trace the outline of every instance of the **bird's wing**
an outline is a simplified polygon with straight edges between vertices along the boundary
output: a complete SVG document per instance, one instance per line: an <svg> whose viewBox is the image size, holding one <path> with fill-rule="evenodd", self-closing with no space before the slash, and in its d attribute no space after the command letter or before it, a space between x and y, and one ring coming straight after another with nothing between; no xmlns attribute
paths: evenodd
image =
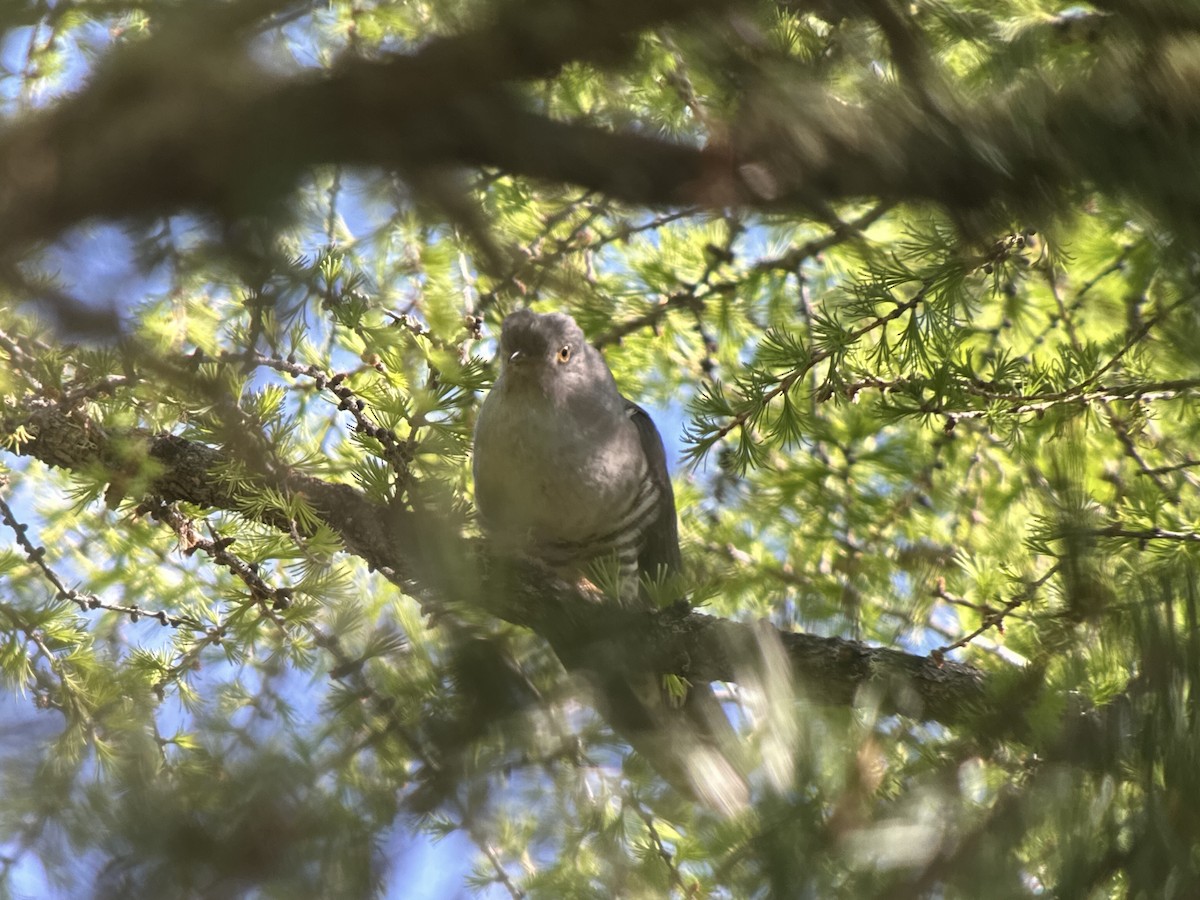
<svg viewBox="0 0 1200 900"><path fill-rule="evenodd" d="M641 446L648 465L648 474L658 487L660 499L657 515L647 531L643 548L638 559L639 572L655 577L663 570L670 574L678 573L682 566L673 490L667 467L665 449L660 435L649 414L635 403L625 398L626 413L638 429Z"/></svg>

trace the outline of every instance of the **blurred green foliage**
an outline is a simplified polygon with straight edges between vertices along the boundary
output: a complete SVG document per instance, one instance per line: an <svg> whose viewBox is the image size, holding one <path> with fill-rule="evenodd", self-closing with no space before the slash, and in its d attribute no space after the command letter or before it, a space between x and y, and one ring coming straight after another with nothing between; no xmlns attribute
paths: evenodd
<svg viewBox="0 0 1200 900"><path fill-rule="evenodd" d="M489 897L1192 897L1200 895L1200 733L1199 519L1200 257L1195 250L1200 14L1182 2L781 1L710 5L705 17L665 4L656 26L628 36L624 49L492 88L543 116L715 151L736 174L713 170L675 207L639 206L590 187L526 175L545 148L513 143L514 166L416 165L400 146L392 170L332 156L289 187L290 162L214 155L214 183L232 165L282 196L248 213L158 207L154 200L74 225L91 252L17 242L0 267L0 490L10 542L0 555L0 708L0 896L44 885L57 896L404 896L415 889L397 845L460 834L475 848L461 881ZM822 707L752 680L728 688L728 708L755 762L753 810L725 821L681 799L611 730L537 633L467 608L441 619L418 586L371 571L305 497L270 486L282 470L354 487L385 508L436 511L444 532L473 539L469 440L501 317L524 304L569 311L602 348L625 394L653 409L673 455L689 588L713 615L968 661L988 674L989 701L962 726L882 714L870 688L848 710ZM334 1L320 4L229 3L227 41L259 68L228 70L232 93L247 70L299 83L358 60L388 59L485 27L499 9L526 23L491 49L518 55L589 5ZM114 64L173 67L156 42L207 4L62 1L5 6L0 108L16 130L88 91L92 73ZM222 461L203 488L233 503L157 505L152 490L162 469L138 437L165 432L212 449ZM110 450L99 463L47 458L33 416L51 406ZM133 273L115 294L98 292L108 254L124 255ZM456 106L428 114L441 126L471 136L470 112ZM83 315L114 304L116 333ZM447 554L439 564L469 579L471 564Z"/></svg>

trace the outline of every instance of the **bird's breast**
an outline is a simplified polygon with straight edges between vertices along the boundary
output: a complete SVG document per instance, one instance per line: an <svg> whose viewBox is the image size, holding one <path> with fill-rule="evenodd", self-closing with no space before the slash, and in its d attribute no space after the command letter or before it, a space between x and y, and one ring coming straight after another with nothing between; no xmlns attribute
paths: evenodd
<svg viewBox="0 0 1200 900"><path fill-rule="evenodd" d="M585 542L606 530L622 516L639 491L647 472L636 428L624 414L579 416L566 409L553 414L506 404L504 416L490 415L485 401L476 432L475 467L477 501L488 528L511 540L526 540L533 545L555 542Z"/></svg>

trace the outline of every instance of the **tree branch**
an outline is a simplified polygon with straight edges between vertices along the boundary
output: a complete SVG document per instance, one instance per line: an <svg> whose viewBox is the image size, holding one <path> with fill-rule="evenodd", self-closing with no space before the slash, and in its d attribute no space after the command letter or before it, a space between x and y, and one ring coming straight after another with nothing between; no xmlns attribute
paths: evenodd
<svg viewBox="0 0 1200 900"><path fill-rule="evenodd" d="M1170 62L1101 61L1090 79L1063 91L1034 80L980 107L947 100L937 121L901 90L881 88L878 96L855 108L804 84L759 85L749 92L733 145L705 147L552 119L517 99L521 83L578 60L604 65L624 56L641 29L722 9L733 0L606 0L594 3L517 5L486 28L432 41L412 54L383 60L347 60L327 74L279 78L258 69L240 40L214 27L174 27L105 59L86 88L50 110L13 122L0 138L0 240L9 251L93 217L143 216L194 207L229 216L275 210L304 172L317 163L338 162L391 167L417 177L427 166L491 166L517 175L576 185L631 204L798 209L854 198L935 201L965 218L994 202L1035 213L1081 182L1133 194L1173 224L1190 228L1200 199L1169 175L1200 154L1200 108L1181 99L1200 93L1200 69ZM1132 146L1146 164L1128 166Z"/></svg>
<svg viewBox="0 0 1200 900"><path fill-rule="evenodd" d="M561 580L533 561L507 562L483 559L477 566L463 563L477 558L471 543L441 527L429 517L386 510L354 488L289 471L268 488L302 494L344 541L347 549L408 588L430 599L434 612L439 604L470 604L514 624L530 628L547 640L568 669L600 671L647 670L678 674L696 682L737 681L754 670L764 651L763 640L779 641L804 697L823 704L851 706L864 688L878 689L881 710L952 724L966 721L984 695L986 676L972 667L845 640L793 633L721 619L690 610L627 610L573 583ZM155 468L148 493L165 502L182 501L208 508L241 511L245 505L217 475L225 461L218 450L172 435L141 432L110 434L77 411L66 410L49 401L37 401L23 414L9 413L0 423L7 434L22 425L33 437L15 451L69 471L102 467L116 480L137 475L138 460L149 459ZM281 515L267 513L262 521L286 531L295 527Z"/></svg>

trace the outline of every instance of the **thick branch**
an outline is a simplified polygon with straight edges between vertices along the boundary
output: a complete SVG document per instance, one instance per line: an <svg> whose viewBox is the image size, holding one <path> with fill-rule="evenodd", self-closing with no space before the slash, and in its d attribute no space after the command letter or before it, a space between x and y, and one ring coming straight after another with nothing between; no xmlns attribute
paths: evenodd
<svg viewBox="0 0 1200 900"><path fill-rule="evenodd" d="M729 146L697 146L549 118L517 100L521 80L549 75L573 59L605 64L622 56L642 29L727 6L733 0L606 0L594 2L517 5L503 18L480 30L431 42L413 54L380 61L350 60L326 75L279 79L257 69L240 40L210 28L163 28L160 35L111 56L77 97L12 124L0 137L0 242L10 250L92 217L135 216L199 207L230 215L274 208L309 167L324 162L366 163L417 174L427 166L491 166L519 175L578 185L633 204L797 208L868 196L936 201L963 215L997 201L1032 212L1054 205L1063 192L1084 183L1132 193L1175 225L1191 223L1200 198L1170 173L1185 170L1200 151L1200 68L1172 61L1100 61L1091 79L1068 91L1034 81L976 107L945 97L935 117L900 89L886 89L861 106L847 106L813 84L752 84Z"/></svg>
<svg viewBox="0 0 1200 900"><path fill-rule="evenodd" d="M622 671L637 667L682 675L696 682L737 681L758 665L765 639L779 640L803 695L816 702L850 706L863 688L877 688L884 710L954 724L968 718L983 695L986 680L977 669L951 662L942 663L889 648L872 648L857 642L777 631L716 618L692 611L654 613L622 609L554 576L535 563L484 565L482 573L462 564L474 556L468 541L439 531L423 520L417 529L411 514L396 514L383 509L353 488L290 472L279 476L274 488L301 493L343 538L349 551L444 602L474 604L507 621L530 628L547 639L568 668ZM67 412L52 403L40 402L22 420L34 437L17 452L72 471L101 467L115 481L136 476L143 459L152 460L156 472L148 488L157 498L237 511L245 506L216 474L223 466L218 450L168 434L109 434L76 412ZM278 516L266 516L267 524L289 530L291 524Z"/></svg>
<svg viewBox="0 0 1200 900"><path fill-rule="evenodd" d="M606 183L618 197L653 190L657 177L677 176L672 165L698 163L691 149L588 129L576 130L520 109L501 92L512 81L549 76L572 60L602 63L625 57L641 30L726 7L732 0L599 0L595 2L548 1L509 5L497 19L476 31L430 41L413 54L375 63L350 59L326 77L307 74L289 80L269 75L254 64L241 36L219 15L190 16L167 24L155 38L119 51L103 62L87 87L49 112L27 117L0 136L0 237L5 245L47 237L86 218L136 216L198 206L228 215L274 208L308 167L321 162L371 163L406 169L420 165L487 164L545 177ZM613 150L640 160L639 171L614 179L604 176L605 161Z"/></svg>

